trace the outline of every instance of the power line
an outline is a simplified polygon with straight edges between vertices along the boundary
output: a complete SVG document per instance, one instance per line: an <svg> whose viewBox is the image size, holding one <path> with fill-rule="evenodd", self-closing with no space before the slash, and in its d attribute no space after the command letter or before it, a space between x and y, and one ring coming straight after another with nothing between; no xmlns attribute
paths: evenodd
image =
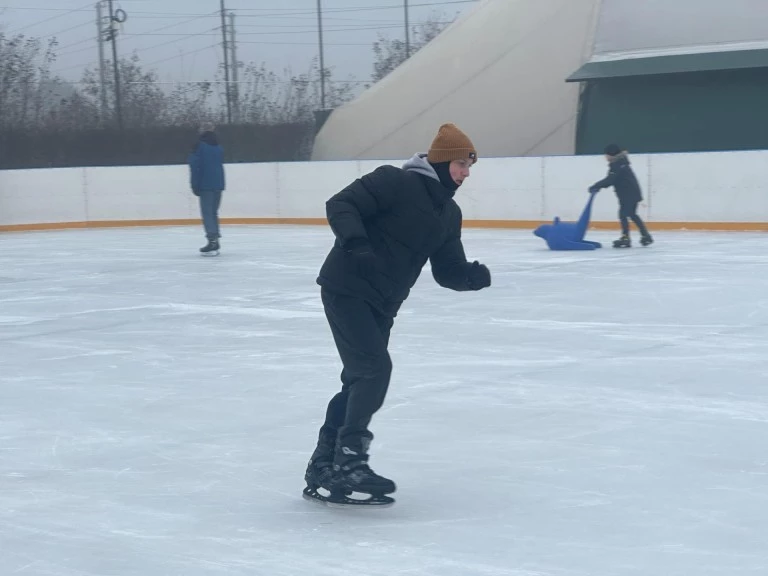
<svg viewBox="0 0 768 576"><path fill-rule="evenodd" d="M150 46L131 50L132 53L144 53L201 36L212 36L226 29L225 26L209 28L204 31L186 34L162 31L201 19L220 16L218 11L204 13L132 12L132 19L138 14L148 18L158 16L172 17L185 16L192 17L185 20L171 23L143 32L122 35L124 41L130 41L143 36L166 36L172 39ZM342 33L375 30L399 29L403 25L393 20L373 20L362 18L340 18L328 17L327 13L333 14L367 12L379 10L402 9L403 3L324 9L324 20L337 21L334 25L325 28L322 33ZM306 23L296 22L292 24L279 25L245 24L243 27L257 30L253 32L238 32L240 37L259 37L313 34L317 32L317 28ZM300 20L302 14L307 15L307 20L315 16L313 12L309 12L305 9L283 9L273 8L262 8L235 9L239 16L245 18L288 18ZM257 40L239 39L240 43L269 46L313 46L314 42ZM411 7L434 7L474 3L478 0L450 0L441 2L433 2L409 3ZM329 42L328 47L372 46L372 42ZM62 13L49 19L58 18L83 9L55 9L26 7L31 10L54 10ZM181 57L180 53L146 63L141 63L142 66L151 66ZM76 50L56 54L58 58L93 49L90 45ZM85 64L72 65L53 72L59 73L76 68L85 68L95 63L91 61ZM86 39L57 48L60 50L75 47L93 40ZM216 46L215 44L190 51L185 50L185 54L195 54ZM346 24L346 22L359 22L365 25ZM252 14L242 14L245 10ZM258 30L264 27L268 30Z"/></svg>
<svg viewBox="0 0 768 576"><path fill-rule="evenodd" d="M61 16L71 13L78 12L92 12L91 2L84 7L72 9L62 8L38 7L32 7L26 6L22 7L18 6L0 6L0 9L6 9L14 11L37 11L60 12L65 12ZM140 11L138 12L132 12L132 14L163 15L174 16L203 15L198 13L170 12L148 12Z"/></svg>
<svg viewBox="0 0 768 576"><path fill-rule="evenodd" d="M175 58L180 58L182 55L177 54L172 56L158 60L153 61L142 65L146 67L165 62L171 60ZM218 47L220 43L216 43L191 51L186 51L183 55L188 55L193 54L204 51L209 49Z"/></svg>
<svg viewBox="0 0 768 576"><path fill-rule="evenodd" d="M69 14L81 11L86 7L91 6L91 2L79 8L67 10L62 13L36 22L8 32L8 34L16 34L21 31L65 16ZM11 7L1 7L4 8L13 8Z"/></svg>
<svg viewBox="0 0 768 576"><path fill-rule="evenodd" d="M268 8L236 8L228 11L245 12L266 12L261 14L242 14L241 17L290 17L305 14L314 16L315 12L299 8L292 9ZM0 9L6 9L14 11L29 11L62 12L62 14L52 17L51 19L77 12L92 12L91 2L82 7L73 9L62 8L19 6L0 6ZM135 11L131 10L131 18L171 17L186 16L211 16L211 13L170 12ZM338 13L398 9L402 9L402 4L395 4L391 5L365 6L354 7L325 9L324 12L331 13ZM480 0L448 0L438 2L410 4L411 7L435 7L451 5L475 3ZM43 20L29 26L40 24L48 20Z"/></svg>
<svg viewBox="0 0 768 576"><path fill-rule="evenodd" d="M387 24L397 24L402 20L374 18L376 19L364 18L345 18L323 17L324 22L332 21L337 22L347 22L361 24L359 23L373 24L373 23L386 25ZM276 27L280 25L268 24L239 24L238 27L267 27L272 26ZM317 17L313 16L294 17L291 15L290 20L300 20L315 21ZM301 23L293 26L302 26L307 24ZM248 15L239 15L239 17L248 17ZM260 18L260 16L251 15L251 17Z"/></svg>
<svg viewBox="0 0 768 576"><path fill-rule="evenodd" d="M324 32L350 32L374 30L397 28L402 28L402 24L397 25L373 26L342 28L324 28ZM310 29L278 31L258 32L243 32L239 35L273 35L296 34L313 34L317 32L317 27ZM123 35L125 37L158 36L187 36L190 34L178 33L136 33ZM200 35L219 35L220 32L208 32ZM220 31L222 27L217 27L213 30ZM270 29L274 28L272 25Z"/></svg>
<svg viewBox="0 0 768 576"><path fill-rule="evenodd" d="M396 9L401 10L403 7L403 3L391 5L365 6L338 8L328 8L323 10L324 13L344 13ZM312 14L313 12L306 9L292 9L288 8L284 9L266 8L239 8L235 11L247 11L251 12L270 11L275 15L290 16L305 14ZM435 7L460 4L476 3L479 0L449 0L439 2L410 4L410 7ZM267 14L259 14L258 17L263 17ZM276 10L282 10L282 12L274 12Z"/></svg>
<svg viewBox="0 0 768 576"><path fill-rule="evenodd" d="M124 38L143 35L149 35L155 32L168 29L195 21L207 16L214 16L218 15L214 12L202 16L198 16L179 22L170 24L156 28L152 29L145 33L123 34Z"/></svg>
<svg viewBox="0 0 768 576"><path fill-rule="evenodd" d="M84 38L84 39L73 43L65 44L67 45L57 47L57 50L65 50L72 47L80 45L87 42L90 42L94 39L90 38ZM57 55L61 55L61 54L57 52Z"/></svg>
<svg viewBox="0 0 768 576"><path fill-rule="evenodd" d="M62 53L56 53L56 58L59 58L86 51L87 50L92 50L94 46L90 45L79 49ZM84 42L92 42L92 39L88 39L83 41Z"/></svg>
<svg viewBox="0 0 768 576"><path fill-rule="evenodd" d="M342 31L349 30L349 31L364 30L379 28L402 27L402 20L381 22L379 21L364 20L360 21L356 24L336 24L334 29ZM252 24L250 25L240 25L239 28L266 28L270 30L278 28L285 29L304 28L308 26L307 24L287 24L283 25L271 24ZM449 24L453 21L430 21L436 24ZM327 26L325 29L328 30Z"/></svg>
<svg viewBox="0 0 768 576"><path fill-rule="evenodd" d="M145 33L141 33L123 34L123 38L128 39L138 36L147 35L151 35L151 33L181 25L201 19L203 17L199 16L176 23L152 29ZM80 45L86 42L91 42L90 37L76 42L58 47L58 50L65 50L68 48ZM219 28L214 28L205 31L214 31ZM189 34L189 36L195 35L198 33ZM210 16L214 14L209 14L205 16ZM80 49L76 52L82 51Z"/></svg>
<svg viewBox="0 0 768 576"><path fill-rule="evenodd" d="M194 33L183 35L182 37L171 40L143 48L136 48L131 51L137 53L144 52L175 43L180 42L186 39L195 38L206 36L216 35L217 34L209 34L217 29L215 28L207 30L203 33Z"/></svg>
<svg viewBox="0 0 768 576"><path fill-rule="evenodd" d="M261 41L239 41L239 43L246 44L264 45L285 46L316 46L318 42L283 42ZM324 42L324 46L359 46L372 47L372 42L362 43L348 43L342 42L334 43Z"/></svg>
<svg viewBox="0 0 768 576"><path fill-rule="evenodd" d="M53 38L58 36L66 32L87 26L91 26L94 24L90 21L88 22L84 22L82 23L47 35L46 38Z"/></svg>
<svg viewBox="0 0 768 576"><path fill-rule="evenodd" d="M143 48L134 48L130 53L139 53L144 52L168 45L183 41L189 39L196 38L209 34L201 33L191 33L182 37ZM83 68L95 63L92 60L88 62L70 66L56 70L55 72L59 73L80 67ZM91 45L87 47L62 54L57 54L58 57L69 55L93 49ZM83 41L84 42L90 42L91 38ZM215 30L216 28L207 30L206 32Z"/></svg>

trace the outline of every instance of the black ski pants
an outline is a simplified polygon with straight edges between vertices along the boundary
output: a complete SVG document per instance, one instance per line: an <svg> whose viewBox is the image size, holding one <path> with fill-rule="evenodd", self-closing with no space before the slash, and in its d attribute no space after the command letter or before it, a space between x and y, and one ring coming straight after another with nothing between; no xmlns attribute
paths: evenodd
<svg viewBox="0 0 768 576"><path fill-rule="evenodd" d="M325 422L320 433L322 437L336 437L341 447L346 446L357 452L366 452L369 443L373 436L368 428L373 415L383 404L389 384L392 370L392 363L387 349L394 318L381 314L362 299L334 293L323 288L321 294L323 305L343 367L341 374L342 390L331 399L327 409Z"/></svg>
<svg viewBox="0 0 768 576"><path fill-rule="evenodd" d="M642 236L648 235L647 229L643 221L637 213L637 207L640 202L620 202L619 217L621 225L622 235L629 236L629 224L628 220L631 219L637 227Z"/></svg>

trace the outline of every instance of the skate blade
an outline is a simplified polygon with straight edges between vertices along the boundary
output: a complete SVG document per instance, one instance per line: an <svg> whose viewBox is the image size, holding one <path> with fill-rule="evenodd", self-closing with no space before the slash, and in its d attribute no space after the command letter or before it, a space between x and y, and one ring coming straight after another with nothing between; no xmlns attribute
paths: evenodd
<svg viewBox="0 0 768 576"><path fill-rule="evenodd" d="M210 251L212 252L207 252L201 253L201 256L206 257L210 257L219 256L219 251Z"/></svg>
<svg viewBox="0 0 768 576"><path fill-rule="evenodd" d="M327 496L307 486L303 491L303 498L307 500L334 508L362 508L369 507L378 508L391 507L395 502L394 498L384 495L375 495L359 493L354 493L350 496L331 494ZM364 498L353 497L356 495L365 496Z"/></svg>

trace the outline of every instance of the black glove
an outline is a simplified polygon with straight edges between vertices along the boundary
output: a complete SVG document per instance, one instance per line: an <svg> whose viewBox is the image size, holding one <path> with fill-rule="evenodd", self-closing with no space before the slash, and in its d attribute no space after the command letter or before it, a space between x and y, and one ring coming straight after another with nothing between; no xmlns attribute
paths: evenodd
<svg viewBox="0 0 768 576"><path fill-rule="evenodd" d="M200 191L197 189L193 188L192 191L195 196L199 197L200 195Z"/></svg>
<svg viewBox="0 0 768 576"><path fill-rule="evenodd" d="M474 261L471 266L468 275L468 284L471 290L479 290L483 288L491 286L491 277L489 269L484 265L480 264L478 261Z"/></svg>
<svg viewBox="0 0 768 576"><path fill-rule="evenodd" d="M368 278L372 277L376 269L376 256L371 245L367 240L359 239L355 239L347 244L346 252L354 258L359 274L363 277Z"/></svg>
<svg viewBox="0 0 768 576"><path fill-rule="evenodd" d="M600 191L600 188L595 186L591 186L588 190L589 193L592 194L596 193Z"/></svg>

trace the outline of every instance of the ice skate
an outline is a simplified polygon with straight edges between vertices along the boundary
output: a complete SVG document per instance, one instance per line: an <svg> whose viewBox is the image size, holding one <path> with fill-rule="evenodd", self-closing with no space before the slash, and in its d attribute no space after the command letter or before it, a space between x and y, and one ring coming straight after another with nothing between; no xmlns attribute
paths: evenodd
<svg viewBox="0 0 768 576"><path fill-rule="evenodd" d="M631 241L628 235L622 235L621 237L613 242L613 248L631 248Z"/></svg>
<svg viewBox="0 0 768 576"><path fill-rule="evenodd" d="M218 256L219 254L220 246L218 240L214 239L210 239L207 245L201 248L200 249L200 253L205 256Z"/></svg>
<svg viewBox="0 0 768 576"><path fill-rule="evenodd" d="M333 464L336 440L335 435L321 431L317 446L310 459L305 474L305 481L307 485L303 492L305 497L321 501L329 496L334 489L334 466ZM317 491L322 489L323 493Z"/></svg>
<svg viewBox="0 0 768 576"><path fill-rule="evenodd" d="M332 460L330 459L310 459L305 475L306 486L303 491L304 498L325 502L330 499L344 498L346 493L338 490L334 483L335 474Z"/></svg>
<svg viewBox="0 0 768 576"><path fill-rule="evenodd" d="M650 234L647 233L641 236L640 242L642 246L647 246L653 243L654 241Z"/></svg>
<svg viewBox="0 0 768 576"><path fill-rule="evenodd" d="M368 464L369 455L358 447L340 446L337 450L334 465L335 474L334 485L335 489L346 494L345 504L385 505L394 503L394 499L386 495L396 492L395 483L391 480L375 473ZM369 495L367 499L355 499L354 494Z"/></svg>
<svg viewBox="0 0 768 576"><path fill-rule="evenodd" d="M395 492L396 487L393 481L378 475L367 465L368 455L360 450L355 450L345 446L337 449L331 478L328 479L327 460L311 459L306 476L307 486L304 490L304 498L321 502L331 506L391 506L396 500L386 495ZM321 474L325 482L321 483Z"/></svg>

